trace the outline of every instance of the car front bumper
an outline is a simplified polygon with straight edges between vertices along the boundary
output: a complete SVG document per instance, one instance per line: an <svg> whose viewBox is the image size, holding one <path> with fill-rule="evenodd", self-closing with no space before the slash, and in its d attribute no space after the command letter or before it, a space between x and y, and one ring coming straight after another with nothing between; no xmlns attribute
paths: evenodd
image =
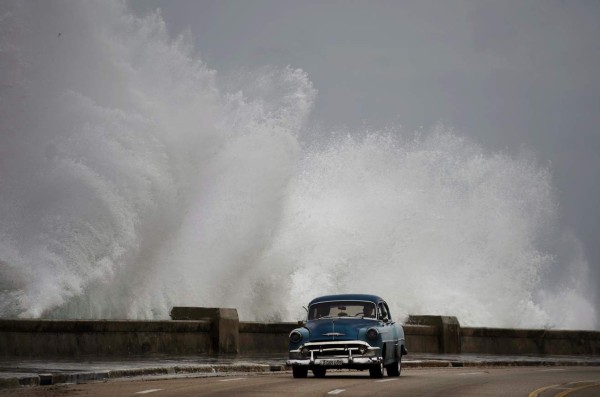
<svg viewBox="0 0 600 397"><path fill-rule="evenodd" d="M333 341L329 342L309 342L305 344L299 349L289 351L290 357L286 365L295 366L321 367L338 368L354 368L367 367L379 364L383 361L380 348L371 346L367 343L362 341Z"/></svg>
<svg viewBox="0 0 600 397"><path fill-rule="evenodd" d="M333 368L340 367L365 366L369 366L382 363L382 357L351 357L353 358L345 357L332 357L325 359L316 359L312 360L308 359L303 360L301 359L293 359L287 360L287 365L294 366L314 366L329 367Z"/></svg>

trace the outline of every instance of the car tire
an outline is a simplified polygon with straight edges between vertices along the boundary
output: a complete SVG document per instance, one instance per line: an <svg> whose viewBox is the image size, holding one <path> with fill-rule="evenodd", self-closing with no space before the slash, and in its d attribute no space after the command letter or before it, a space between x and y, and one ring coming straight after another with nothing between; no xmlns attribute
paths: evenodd
<svg viewBox="0 0 600 397"><path fill-rule="evenodd" d="M313 370L312 368L313 375L318 378L324 378L326 374L326 368L314 368Z"/></svg>
<svg viewBox="0 0 600 397"><path fill-rule="evenodd" d="M371 378L382 378L383 376L383 365L382 363L370 367L369 369L369 373Z"/></svg>
<svg viewBox="0 0 600 397"><path fill-rule="evenodd" d="M294 378L306 378L308 373L308 367L294 366L292 368Z"/></svg>
<svg viewBox="0 0 600 397"><path fill-rule="evenodd" d="M401 357L400 357L397 362L395 362L387 366L386 367L386 371L388 376L391 377L396 377L400 376L401 370Z"/></svg>

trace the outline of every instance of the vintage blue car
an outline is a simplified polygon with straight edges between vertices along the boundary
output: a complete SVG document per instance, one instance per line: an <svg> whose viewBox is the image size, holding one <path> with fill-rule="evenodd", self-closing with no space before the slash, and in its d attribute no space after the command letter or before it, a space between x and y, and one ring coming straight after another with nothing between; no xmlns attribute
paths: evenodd
<svg viewBox="0 0 600 397"><path fill-rule="evenodd" d="M289 336L289 359L286 363L292 367L294 378L307 378L308 370L312 371L315 377L324 377L328 368L368 369L371 377L381 378L385 367L388 376L400 376L402 356L407 354L404 331L401 325L393 321L387 303L379 296L362 294L325 295L309 302L307 321L302 322L302 327L293 330Z"/></svg>

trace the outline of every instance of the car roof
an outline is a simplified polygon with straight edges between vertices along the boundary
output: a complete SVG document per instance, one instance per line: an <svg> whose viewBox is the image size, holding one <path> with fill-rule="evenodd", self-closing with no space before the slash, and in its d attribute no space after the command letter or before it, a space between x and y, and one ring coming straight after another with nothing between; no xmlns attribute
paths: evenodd
<svg viewBox="0 0 600 397"><path fill-rule="evenodd" d="M331 301L346 300L346 301L350 300L367 301L377 304L378 302L384 300L380 297L375 295L365 294L338 294L334 295L329 295L318 297L312 300L309 304L309 306L317 303Z"/></svg>

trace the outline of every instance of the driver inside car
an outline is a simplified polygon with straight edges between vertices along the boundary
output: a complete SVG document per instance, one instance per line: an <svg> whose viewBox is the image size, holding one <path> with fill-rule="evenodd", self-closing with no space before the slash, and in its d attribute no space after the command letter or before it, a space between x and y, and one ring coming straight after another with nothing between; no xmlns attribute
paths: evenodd
<svg viewBox="0 0 600 397"><path fill-rule="evenodd" d="M374 317L373 312L373 306L371 305L365 305L363 308L363 317L373 318Z"/></svg>

